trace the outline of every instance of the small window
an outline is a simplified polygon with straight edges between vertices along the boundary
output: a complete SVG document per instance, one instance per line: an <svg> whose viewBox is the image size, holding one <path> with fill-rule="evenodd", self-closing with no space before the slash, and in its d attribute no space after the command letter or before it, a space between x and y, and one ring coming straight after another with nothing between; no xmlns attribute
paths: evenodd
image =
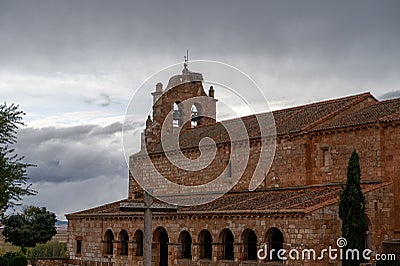
<svg viewBox="0 0 400 266"><path fill-rule="evenodd" d="M228 177L232 177L232 165L231 161L229 161L227 167L227 175Z"/></svg>
<svg viewBox="0 0 400 266"><path fill-rule="evenodd" d="M328 167L330 163L330 157L329 148L326 147L322 149L322 166L324 167Z"/></svg>
<svg viewBox="0 0 400 266"><path fill-rule="evenodd" d="M82 250L82 240L76 240L76 254L81 254Z"/></svg>

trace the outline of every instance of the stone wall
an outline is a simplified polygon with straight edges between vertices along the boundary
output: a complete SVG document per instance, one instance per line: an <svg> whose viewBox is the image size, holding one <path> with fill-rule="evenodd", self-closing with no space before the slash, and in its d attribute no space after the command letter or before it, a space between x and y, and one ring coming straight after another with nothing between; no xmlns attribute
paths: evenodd
<svg viewBox="0 0 400 266"><path fill-rule="evenodd" d="M348 161L354 149L359 153L363 181L390 180L390 177L400 174L390 163L394 157L400 157L398 147L399 139L394 139L390 133L384 132L383 137L381 130L378 126L373 126L326 132L312 133L290 137L278 137L275 155L272 165L268 173L262 172L258 173L257 179L265 179L259 187L263 188L303 186L317 184L345 182ZM199 171L188 171L180 169L172 164L163 153L152 155L148 158L139 155L131 157L130 196L140 189L133 176L141 180L152 178L158 174L176 183L193 186L207 183L221 175L226 177L226 184L221 184L221 187L232 182L238 182L233 189L240 191L247 190L255 168L259 161L260 141L252 141L250 145L250 158L246 157L247 153L238 152L231 156L231 146L227 144L218 146L215 159L209 166ZM199 149L183 150L184 157L192 159L200 155ZM227 170L227 164L231 162L232 177L228 179ZM242 176L237 175L243 171L242 166L247 167ZM160 187L164 184L156 183L153 187ZM382 138L391 139L389 143ZM383 168L387 159L386 169ZM173 159L178 156L171 155ZM385 157L385 153L391 154Z"/></svg>
<svg viewBox="0 0 400 266"><path fill-rule="evenodd" d="M272 230L279 229L284 238L283 248L289 250L295 248L299 250L315 248L317 252L330 246L336 247L336 241L341 235L340 220L338 216L338 206L336 202L325 206L316 206L314 211L308 213L288 214L202 214L189 213L167 214L158 214L153 217L153 233L163 227L167 232L169 240L168 247L169 265L261 265L262 262L243 261L244 255L244 230L249 229L254 231L257 237L257 247L261 248L267 242ZM109 215L75 218L70 218L68 250L72 260L101 263L111 262L115 265L141 265L142 257L136 255L136 246L132 240L137 230L143 230L143 220L141 216L125 214L115 215ZM369 233L369 247L375 251L382 251L381 245L382 241L393 238L393 234L391 230L393 222L391 210L393 202L393 186L389 184L384 184L379 188L366 193L367 207L367 212L371 227ZM206 228L211 234L213 241L212 260L199 259L199 233ZM234 237L234 261L222 261L222 245L221 232L228 227ZM192 260L178 258L181 248L179 236L182 231L188 231L192 239ZM118 240L118 234L123 229L127 231L129 236L129 252L127 256L119 255L120 247ZM104 255L104 234L106 230L112 230L115 240L113 244L114 252L112 256ZM327 259L320 263L299 261L297 265L326 265ZM76 239L82 240L82 254L76 254ZM157 238L154 236L153 254L158 254ZM291 261L289 265L294 265L298 262Z"/></svg>
<svg viewBox="0 0 400 266"><path fill-rule="evenodd" d="M310 143L311 169L312 183L316 184L321 183L346 182L347 169L348 161L352 152L356 150L360 158L360 165L362 173L362 181L382 180L387 179L383 174L382 163L383 159L382 156L383 150L381 146L381 140L379 127L374 126L348 129L344 131L337 131L323 132L311 135ZM324 158L324 152L328 153L327 158ZM324 159L328 160L324 166Z"/></svg>
<svg viewBox="0 0 400 266"><path fill-rule="evenodd" d="M398 215L400 211L400 169L399 165L400 159L400 126L392 124L385 127L381 129L381 135L385 142L381 145L385 148L384 149L382 164L384 165L384 175L393 182L394 186L394 194L395 198L394 203L394 208L392 208L393 216L395 219L394 232L395 230L395 238L400 240L400 215Z"/></svg>
<svg viewBox="0 0 400 266"><path fill-rule="evenodd" d="M63 266L76 265L80 265L78 264L70 264L70 263L69 259L59 258L44 258L38 260L35 265L38 266Z"/></svg>

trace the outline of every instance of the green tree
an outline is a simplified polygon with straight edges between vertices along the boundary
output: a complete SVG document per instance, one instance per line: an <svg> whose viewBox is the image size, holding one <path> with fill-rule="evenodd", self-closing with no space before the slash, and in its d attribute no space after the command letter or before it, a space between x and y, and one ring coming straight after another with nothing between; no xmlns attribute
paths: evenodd
<svg viewBox="0 0 400 266"><path fill-rule="evenodd" d="M23 112L17 109L19 107L13 104L9 106L4 103L0 105L0 218L2 218L7 209L18 204L23 196L36 194L36 192L31 189L29 184L27 184L28 180L26 173L27 167L33 166L22 162L23 158L18 156L12 147L17 141L17 131L18 127L24 125L22 121Z"/></svg>
<svg viewBox="0 0 400 266"><path fill-rule="evenodd" d="M359 157L356 151L354 150L350 158L347 171L347 181L344 189L341 195L339 205L339 216L342 221L342 236L347 240L347 244L344 248L344 254L349 249L359 249L360 259L365 246L365 233L367 228L365 208L365 199L361 189L360 181L361 175L361 171L359 161ZM344 255L344 259L342 265L360 265L361 260L356 260L352 260L351 255L349 259Z"/></svg>
<svg viewBox="0 0 400 266"><path fill-rule="evenodd" d="M20 246L23 253L26 254L26 247L34 247L38 243L45 243L50 240L56 233L55 224L57 220L55 214L49 211L44 207L41 208L33 206L25 208L22 214L14 214L4 218L4 229L3 233L6 242L9 242L16 246Z"/></svg>

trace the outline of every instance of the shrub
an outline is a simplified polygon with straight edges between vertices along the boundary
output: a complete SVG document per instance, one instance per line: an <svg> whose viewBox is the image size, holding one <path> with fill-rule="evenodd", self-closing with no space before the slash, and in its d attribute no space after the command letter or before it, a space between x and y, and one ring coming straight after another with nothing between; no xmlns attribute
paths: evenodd
<svg viewBox="0 0 400 266"><path fill-rule="evenodd" d="M44 244L39 244L37 245L33 248L28 250L28 257L31 261L35 261L39 258L45 258L58 257L56 258L62 257L66 257L66 245L65 243L61 243L57 241L51 241Z"/></svg>
<svg viewBox="0 0 400 266"><path fill-rule="evenodd" d="M1 256L0 257L0 266L27 266L28 263L27 260L26 256L20 253L16 252L8 252Z"/></svg>
<svg viewBox="0 0 400 266"><path fill-rule="evenodd" d="M15 266L27 266L28 264L28 262L26 256L22 255L18 255L18 256L12 258L10 262L10 265Z"/></svg>
<svg viewBox="0 0 400 266"><path fill-rule="evenodd" d="M9 261L6 257L0 256L0 265L3 266L9 266Z"/></svg>

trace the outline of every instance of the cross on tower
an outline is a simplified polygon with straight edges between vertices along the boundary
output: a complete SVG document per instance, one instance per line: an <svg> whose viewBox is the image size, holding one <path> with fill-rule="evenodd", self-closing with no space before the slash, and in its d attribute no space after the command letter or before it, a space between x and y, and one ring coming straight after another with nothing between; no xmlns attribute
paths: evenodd
<svg viewBox="0 0 400 266"><path fill-rule="evenodd" d="M184 55L184 67L186 68L188 65L189 58L188 55L188 49L185 57Z"/></svg>

